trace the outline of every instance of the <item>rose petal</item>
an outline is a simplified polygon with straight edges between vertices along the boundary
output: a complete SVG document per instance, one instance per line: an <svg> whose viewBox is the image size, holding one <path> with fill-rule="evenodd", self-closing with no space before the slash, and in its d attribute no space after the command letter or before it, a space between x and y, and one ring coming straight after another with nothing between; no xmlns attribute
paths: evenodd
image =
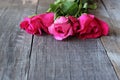
<svg viewBox="0 0 120 80"><path fill-rule="evenodd" d="M80 24L80 29L76 32L78 32L78 37L82 39L91 38L96 38L100 37L104 35L107 35L109 30L109 28L107 24L108 23L106 23L103 21L97 18L93 15L89 14L85 14L81 15L78 19Z"/></svg>
<svg viewBox="0 0 120 80"><path fill-rule="evenodd" d="M108 36L109 31L109 27L107 23L97 18L95 18L99 23L103 31L102 30L102 34L106 36L107 34Z"/></svg>
<svg viewBox="0 0 120 80"><path fill-rule="evenodd" d="M55 21L48 29L51 34L53 35L56 40L62 40L66 38L71 35L73 35L73 32L71 24L68 22L68 18L64 17L61 17L56 20ZM66 21L67 21L67 22L66 23Z"/></svg>
<svg viewBox="0 0 120 80"><path fill-rule="evenodd" d="M61 17L56 19L54 23L64 23L68 22L68 18L67 18L63 16L61 16Z"/></svg>

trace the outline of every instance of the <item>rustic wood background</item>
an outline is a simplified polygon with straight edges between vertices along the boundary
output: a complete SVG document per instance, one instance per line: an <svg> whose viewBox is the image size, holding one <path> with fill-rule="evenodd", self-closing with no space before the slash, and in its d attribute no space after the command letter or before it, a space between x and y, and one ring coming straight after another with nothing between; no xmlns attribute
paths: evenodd
<svg viewBox="0 0 120 80"><path fill-rule="evenodd" d="M98 2L98 9L92 12L93 14L109 23L110 27L110 31L109 36L101 37L103 38L95 39L79 40L75 38L70 38L64 41L58 41L54 40L51 36L47 35L41 37L37 36L33 36L28 34L24 31L19 29L19 24L25 16L31 15L37 13L42 13L46 11L49 6L49 4L53 2L55 0L0 0L0 80L120 80L120 0L97 0Z"/></svg>

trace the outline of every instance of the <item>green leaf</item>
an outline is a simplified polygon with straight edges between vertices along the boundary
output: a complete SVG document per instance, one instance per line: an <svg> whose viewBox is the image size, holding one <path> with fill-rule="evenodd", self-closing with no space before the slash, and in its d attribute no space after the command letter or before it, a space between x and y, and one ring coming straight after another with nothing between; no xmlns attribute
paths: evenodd
<svg viewBox="0 0 120 80"><path fill-rule="evenodd" d="M84 3L83 8L87 9L88 7L88 3Z"/></svg>
<svg viewBox="0 0 120 80"><path fill-rule="evenodd" d="M79 1L83 3L81 4L83 4L89 1L90 0L81 0Z"/></svg>
<svg viewBox="0 0 120 80"><path fill-rule="evenodd" d="M51 7L51 11L55 12L58 8L59 6L60 5L53 4L51 4L50 7Z"/></svg>
<svg viewBox="0 0 120 80"><path fill-rule="evenodd" d="M96 9L97 8L97 4L95 3L93 4L88 6L88 8L92 9Z"/></svg>
<svg viewBox="0 0 120 80"><path fill-rule="evenodd" d="M56 17L62 16L66 16L67 14L67 16L71 15L77 17L81 15L83 13L87 13L88 11L88 9L96 9L97 7L97 3L96 5L95 0L55 0L55 2L54 3L50 5L50 7L47 12L54 12L56 15Z"/></svg>
<svg viewBox="0 0 120 80"><path fill-rule="evenodd" d="M64 13L68 15L75 15L77 12L79 7L77 3L75 2L70 1L66 1L63 3L63 7L62 8Z"/></svg>

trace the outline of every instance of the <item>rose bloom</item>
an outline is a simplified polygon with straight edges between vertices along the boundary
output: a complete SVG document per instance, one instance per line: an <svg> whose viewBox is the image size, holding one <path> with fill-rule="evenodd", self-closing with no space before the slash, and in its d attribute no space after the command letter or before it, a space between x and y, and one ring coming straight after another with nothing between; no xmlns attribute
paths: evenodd
<svg viewBox="0 0 120 80"><path fill-rule="evenodd" d="M70 16L68 16L68 18L73 30L73 35L76 35L77 31L78 30L80 25L79 26L79 22L76 17Z"/></svg>
<svg viewBox="0 0 120 80"><path fill-rule="evenodd" d="M72 35L73 35L73 30L68 18L66 17L62 17L64 16L61 17L56 19L52 25L48 28L49 32L53 35L56 40L62 40Z"/></svg>
<svg viewBox="0 0 120 80"><path fill-rule="evenodd" d="M49 33L48 30L48 26L50 26L54 21L54 13L43 13L45 14L40 14L29 18L25 18L20 24L21 29L23 29L30 34L40 34L41 35L42 34L42 30L47 33Z"/></svg>
<svg viewBox="0 0 120 80"><path fill-rule="evenodd" d="M107 23L97 18L93 15L89 14L84 14L86 13L83 14L78 18L80 26L79 30L76 32L78 32L78 36L80 39L93 38L98 38L99 37L108 35L109 29L109 27Z"/></svg>
<svg viewBox="0 0 120 80"><path fill-rule="evenodd" d="M41 21L42 26L41 26L43 31L49 34L48 27L52 25L54 22L54 13L50 12L48 13L38 15Z"/></svg>
<svg viewBox="0 0 120 80"><path fill-rule="evenodd" d="M23 29L30 34L41 34L41 25L42 27L41 20L37 17L39 16L35 16L30 18L25 18L24 21L23 20L20 24L20 28Z"/></svg>

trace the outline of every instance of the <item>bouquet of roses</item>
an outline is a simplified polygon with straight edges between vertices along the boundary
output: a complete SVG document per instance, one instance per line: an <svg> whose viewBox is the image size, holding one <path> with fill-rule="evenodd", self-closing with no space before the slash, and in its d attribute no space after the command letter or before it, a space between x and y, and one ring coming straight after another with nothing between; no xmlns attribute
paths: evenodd
<svg viewBox="0 0 120 80"><path fill-rule="evenodd" d="M96 9L97 7L96 2L93 0L57 0L52 4L51 4L49 9L45 13L36 15L34 16L25 18L20 24L21 29L23 29L27 32L34 35L38 35L36 34L42 35L43 31L44 32L48 34L53 35L56 40L61 40L66 39L66 38L71 36L75 36L81 39L93 38L97 38L99 37L108 35L109 29L109 27L107 23L97 18L93 15L91 14L87 14L89 13L89 9Z"/></svg>

